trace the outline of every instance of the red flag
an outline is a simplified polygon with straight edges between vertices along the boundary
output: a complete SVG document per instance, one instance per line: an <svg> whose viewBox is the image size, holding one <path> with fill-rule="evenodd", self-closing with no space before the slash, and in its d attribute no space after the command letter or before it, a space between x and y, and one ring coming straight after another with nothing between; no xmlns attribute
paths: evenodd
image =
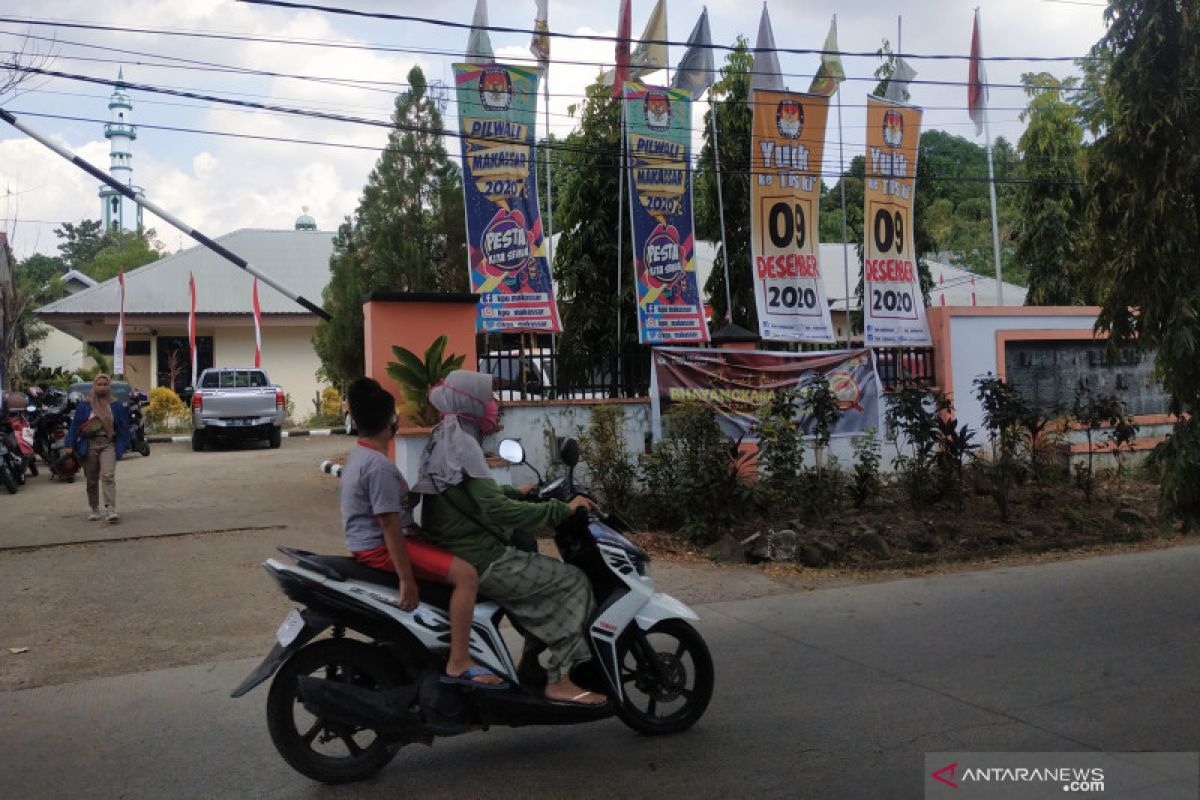
<svg viewBox="0 0 1200 800"><path fill-rule="evenodd" d="M979 13L977 8L974 23L969 66L968 89L968 103L969 115L975 123L977 137L983 131L987 97L986 84L986 76L981 58L981 51Z"/></svg>
<svg viewBox="0 0 1200 800"><path fill-rule="evenodd" d="M258 294L258 281L256 277L253 282L252 297L252 301L254 316L256 349L254 366L261 369L261 312Z"/></svg>
<svg viewBox="0 0 1200 800"><path fill-rule="evenodd" d="M939 276L939 281L940 303L941 307L945 305L944 287L944 273Z"/></svg>
<svg viewBox="0 0 1200 800"><path fill-rule="evenodd" d="M196 331L195 317L196 301L196 291L193 274L189 273L190 309L188 323L191 358L191 387L196 387L198 377L197 362Z"/></svg>
<svg viewBox="0 0 1200 800"><path fill-rule="evenodd" d="M616 64L614 74L612 97L618 98L623 96L623 84L630 79L630 48L631 26L631 13L630 0L621 0L615 55Z"/></svg>
<svg viewBox="0 0 1200 800"><path fill-rule="evenodd" d="M121 265L118 278L120 297L120 305L119 320L114 343L113 376L125 375L125 361L126 341L124 323L125 285L123 266Z"/></svg>

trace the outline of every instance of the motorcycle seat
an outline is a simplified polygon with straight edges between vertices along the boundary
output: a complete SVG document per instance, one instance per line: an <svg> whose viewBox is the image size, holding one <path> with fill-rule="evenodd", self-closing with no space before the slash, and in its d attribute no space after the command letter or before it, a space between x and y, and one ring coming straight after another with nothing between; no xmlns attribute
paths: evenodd
<svg viewBox="0 0 1200 800"><path fill-rule="evenodd" d="M293 551L288 555L292 555L304 566L310 566L306 561L326 567L320 572L336 580L353 580L385 587L393 590L397 589L398 581L395 573L370 567L349 556L341 556L306 554L302 559L294 554L298 551ZM448 609L452 587L441 583L418 580L418 591L421 601L444 610Z"/></svg>

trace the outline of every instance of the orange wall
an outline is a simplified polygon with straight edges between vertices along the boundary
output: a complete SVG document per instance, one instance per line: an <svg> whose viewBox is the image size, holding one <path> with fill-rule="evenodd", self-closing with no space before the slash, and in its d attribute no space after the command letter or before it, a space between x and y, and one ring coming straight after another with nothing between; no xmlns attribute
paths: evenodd
<svg viewBox="0 0 1200 800"><path fill-rule="evenodd" d="M473 295L454 294L440 295L371 293L364 301L365 372L396 396L398 404L404 401L399 385L387 375L387 365L395 359L391 348L396 344L422 356L429 345L441 335L449 336L445 354L466 354L463 369L477 370L475 322L477 298Z"/></svg>

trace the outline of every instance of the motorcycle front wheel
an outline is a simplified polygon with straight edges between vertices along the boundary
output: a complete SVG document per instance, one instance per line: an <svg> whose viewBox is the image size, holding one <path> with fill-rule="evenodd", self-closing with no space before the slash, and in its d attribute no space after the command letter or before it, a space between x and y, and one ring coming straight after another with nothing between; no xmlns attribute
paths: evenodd
<svg viewBox="0 0 1200 800"><path fill-rule="evenodd" d="M330 784L349 783L366 779L387 765L400 747L399 743L388 741L371 729L349 727L327 721L308 712L298 694L298 678L310 676L348 683L370 689L395 685L399 676L397 667L375 649L360 641L341 638L319 640L302 648L279 669L272 683L267 702L267 721L272 740L283 759L298 772L314 780Z"/></svg>
<svg viewBox="0 0 1200 800"><path fill-rule="evenodd" d="M17 483L13 477L11 469L7 464L0 461L0 483L2 483L9 494L16 494L17 490Z"/></svg>
<svg viewBox="0 0 1200 800"><path fill-rule="evenodd" d="M660 735L680 732L689 728L702 717L710 701L714 685L714 669L710 653L702 637L693 627L682 619L662 620L640 637L634 630L626 634L618 644L618 661L625 700L616 707L617 714L628 726L645 735Z"/></svg>

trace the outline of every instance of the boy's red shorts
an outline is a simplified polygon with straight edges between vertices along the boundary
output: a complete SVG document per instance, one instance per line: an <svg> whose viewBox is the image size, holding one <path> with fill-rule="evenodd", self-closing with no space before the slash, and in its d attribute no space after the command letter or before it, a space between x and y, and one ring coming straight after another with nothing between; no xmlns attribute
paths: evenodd
<svg viewBox="0 0 1200 800"><path fill-rule="evenodd" d="M452 561L453 555L446 551L411 537L405 537L407 554L416 578L446 583ZM374 568L395 573L395 567L386 545L362 551L356 551L352 554L358 562Z"/></svg>

